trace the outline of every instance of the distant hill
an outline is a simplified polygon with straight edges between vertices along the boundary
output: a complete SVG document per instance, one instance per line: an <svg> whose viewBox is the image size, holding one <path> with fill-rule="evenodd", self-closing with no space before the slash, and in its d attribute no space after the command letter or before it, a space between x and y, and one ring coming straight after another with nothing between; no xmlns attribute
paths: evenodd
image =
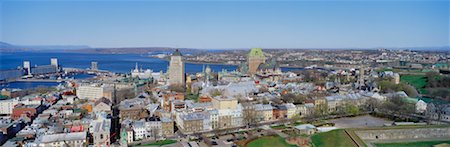
<svg viewBox="0 0 450 147"><path fill-rule="evenodd" d="M127 47L125 48L91 48L87 49L71 50L67 50L66 52L86 53L90 53L109 54L145 54L153 52L173 52L177 49L176 48L164 47ZM201 52L205 52L206 50L193 49L183 48L177 48L183 53L189 53L193 54Z"/></svg>
<svg viewBox="0 0 450 147"><path fill-rule="evenodd" d="M14 46L12 45L4 42L0 42L0 48L9 48Z"/></svg>
<svg viewBox="0 0 450 147"><path fill-rule="evenodd" d="M6 52L23 51L62 51L66 50L83 49L90 48L89 46L83 45L15 45L3 42L0 42L0 51Z"/></svg>
<svg viewBox="0 0 450 147"><path fill-rule="evenodd" d="M440 47L417 47L401 48L397 48L400 49L407 49L414 50L429 51L450 51L450 46L444 46Z"/></svg>
<svg viewBox="0 0 450 147"><path fill-rule="evenodd" d="M0 42L0 52L6 52L29 51L37 51L60 52L88 53L111 54L145 54L153 52L173 52L177 48L165 47L134 47L112 48L92 48L86 45L15 45L4 42ZM385 49L389 49L398 50L405 49L421 51L450 51L450 46L443 46L441 47L388 47ZM223 51L228 50L226 51L239 50L249 50L244 48L236 49L227 49L223 50L215 49L203 49L183 48L179 48L183 53L187 53L194 54L204 52L219 51ZM377 48L353 48L356 50L375 50L383 47ZM347 50L352 48L329 48L325 50ZM266 50L278 50L282 49L283 50L287 48L263 48ZM293 49L302 49L300 48L290 48ZM313 47L309 49L314 49ZM319 47L315 49L320 49Z"/></svg>

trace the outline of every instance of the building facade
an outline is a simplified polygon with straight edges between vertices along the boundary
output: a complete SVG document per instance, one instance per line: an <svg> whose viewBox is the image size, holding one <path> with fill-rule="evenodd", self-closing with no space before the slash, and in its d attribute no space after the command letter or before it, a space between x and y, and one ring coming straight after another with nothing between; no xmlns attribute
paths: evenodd
<svg viewBox="0 0 450 147"><path fill-rule="evenodd" d="M111 100L112 92L113 92L112 88L106 87L107 86L95 85L82 85L77 88L76 94L78 98L83 99L88 99L96 101L97 100L103 97L105 97Z"/></svg>
<svg viewBox="0 0 450 147"><path fill-rule="evenodd" d="M261 48L253 48L248 55L248 70L249 74L255 74L257 72L258 68L261 64L265 63L266 58L265 57L264 53Z"/></svg>
<svg viewBox="0 0 450 147"><path fill-rule="evenodd" d="M184 88L185 82L185 67L182 54L181 54L179 50L178 49L172 54L169 67L169 77L168 84L171 85L176 85L183 86Z"/></svg>

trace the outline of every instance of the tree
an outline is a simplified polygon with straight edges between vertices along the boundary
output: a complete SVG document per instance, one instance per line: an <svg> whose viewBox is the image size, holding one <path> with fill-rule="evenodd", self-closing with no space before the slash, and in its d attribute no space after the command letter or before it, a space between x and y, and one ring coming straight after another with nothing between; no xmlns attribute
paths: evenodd
<svg viewBox="0 0 450 147"><path fill-rule="evenodd" d="M450 98L450 90L446 88L439 88L432 90L431 95L442 99L447 100Z"/></svg>
<svg viewBox="0 0 450 147"><path fill-rule="evenodd" d="M401 115L410 114L415 112L415 104L407 102L402 98L396 95L397 96L395 96L388 98L388 100L384 102L382 107L383 109L384 110L388 112L386 113L392 113Z"/></svg>
<svg viewBox="0 0 450 147"><path fill-rule="evenodd" d="M297 95L290 93L282 95L281 99L285 102L289 103L300 104L304 102L307 98L307 96L305 95L300 95L302 94Z"/></svg>
<svg viewBox="0 0 450 147"><path fill-rule="evenodd" d="M297 122L301 120L301 118L300 114L295 114L291 119L291 124L295 124Z"/></svg>
<svg viewBox="0 0 450 147"><path fill-rule="evenodd" d="M346 114L355 115L359 114L359 108L356 106L349 103L346 103L345 106L345 110Z"/></svg>
<svg viewBox="0 0 450 147"><path fill-rule="evenodd" d="M308 96L300 94L299 94L297 95L296 95L293 103L296 104L303 104L305 100L306 100Z"/></svg>
<svg viewBox="0 0 450 147"><path fill-rule="evenodd" d="M390 80L383 80L379 82L378 83L381 88L380 90L385 93L388 92L388 93L392 92L403 91L410 97L416 97L418 96L418 92L417 91L414 87L404 83L396 84Z"/></svg>
<svg viewBox="0 0 450 147"><path fill-rule="evenodd" d="M402 83L400 84L401 88L400 89L406 93L409 97L417 97L419 95L417 91L413 86Z"/></svg>
<svg viewBox="0 0 450 147"><path fill-rule="evenodd" d="M316 106L315 104L314 111L314 116L316 117L320 117L326 115L328 112L328 106L325 104L317 104Z"/></svg>
<svg viewBox="0 0 450 147"><path fill-rule="evenodd" d="M379 100L378 100L374 98L368 98L370 99L366 100L365 105L362 106L362 109L366 111L370 111L372 112L381 105Z"/></svg>
<svg viewBox="0 0 450 147"><path fill-rule="evenodd" d="M257 115L256 115L257 113L252 105L250 104L243 103L244 108L243 113L243 120L245 124L245 125L249 126L254 125L257 123Z"/></svg>
<svg viewBox="0 0 450 147"><path fill-rule="evenodd" d="M281 98L283 101L289 103L293 103L296 96L294 95L296 94L288 93L283 95L282 94Z"/></svg>
<svg viewBox="0 0 450 147"><path fill-rule="evenodd" d="M211 94L213 98L214 97L222 95L222 92L217 89L214 89Z"/></svg>
<svg viewBox="0 0 450 147"><path fill-rule="evenodd" d="M383 80L379 82L378 81L378 85L382 88L381 89L380 88L381 92L385 93L396 92L401 90L401 87L393 82L388 80Z"/></svg>
<svg viewBox="0 0 450 147"><path fill-rule="evenodd" d="M184 86L180 85L170 85L168 88L169 90L177 92L186 92L186 90Z"/></svg>

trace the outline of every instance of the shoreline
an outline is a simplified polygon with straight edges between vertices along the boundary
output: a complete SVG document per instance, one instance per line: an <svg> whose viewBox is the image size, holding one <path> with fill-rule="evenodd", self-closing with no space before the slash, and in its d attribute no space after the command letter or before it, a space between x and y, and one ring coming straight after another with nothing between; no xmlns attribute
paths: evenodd
<svg viewBox="0 0 450 147"><path fill-rule="evenodd" d="M239 66L239 64L235 64L221 63L216 63L204 62L188 61L185 60L185 63L194 64L200 64L215 65L220 65L235 66ZM301 69L305 69L305 67L289 66L280 66L280 68L290 68ZM168 59L164 58L160 58L149 56L147 57L152 58L168 61L171 61Z"/></svg>

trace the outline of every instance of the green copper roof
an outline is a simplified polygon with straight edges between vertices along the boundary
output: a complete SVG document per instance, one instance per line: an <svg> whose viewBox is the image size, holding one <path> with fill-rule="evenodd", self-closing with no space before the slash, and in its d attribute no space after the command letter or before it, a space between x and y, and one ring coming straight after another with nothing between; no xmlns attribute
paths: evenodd
<svg viewBox="0 0 450 147"><path fill-rule="evenodd" d="M182 56L181 52L177 49L176 49L174 53L173 52L172 56Z"/></svg>
<svg viewBox="0 0 450 147"><path fill-rule="evenodd" d="M264 53L261 48L252 48L249 54L247 55L250 57L264 57Z"/></svg>

